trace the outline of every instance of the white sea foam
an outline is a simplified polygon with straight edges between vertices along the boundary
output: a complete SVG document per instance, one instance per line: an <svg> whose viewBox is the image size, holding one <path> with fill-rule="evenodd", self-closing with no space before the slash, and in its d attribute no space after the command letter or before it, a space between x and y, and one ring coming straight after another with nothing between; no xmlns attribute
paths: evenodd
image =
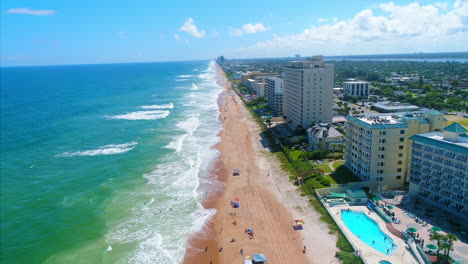
<svg viewBox="0 0 468 264"><path fill-rule="evenodd" d="M191 78L197 76L195 75L179 75L176 77L181 78Z"/></svg>
<svg viewBox="0 0 468 264"><path fill-rule="evenodd" d="M83 156L109 155L119 154L127 152L133 149L137 144L138 143L133 141L123 144L112 144L103 146L98 148L99 149L81 151L73 152L65 152L61 154L57 155L58 156L62 157Z"/></svg>
<svg viewBox="0 0 468 264"><path fill-rule="evenodd" d="M218 119L219 111L216 100L221 88L207 77L196 83L197 92L188 93L176 101L179 112L173 117L180 119L176 125L178 135L173 136L167 147L171 145L176 151L164 155L157 160L158 164L151 172L142 176L148 181L146 185L138 187L131 194L127 190L119 194L118 197L109 202L113 212L122 213L122 208L130 208L130 214L116 223L109 223L109 231L106 235L106 241L114 247L114 252L117 247L123 256L122 263L163 263L174 264L183 262L186 238L192 233L202 231L205 224L216 213L216 209L205 209L199 202L206 191L201 189L200 182L210 182L210 188L221 185L210 174L213 164L220 153L212 147L220 140L217 135L221 129L221 124ZM211 63L206 72L215 71L215 63ZM188 107L184 107L187 101L195 101ZM122 248L127 248L128 252L121 252ZM173 131L174 127L169 130Z"/></svg>
<svg viewBox="0 0 468 264"><path fill-rule="evenodd" d="M168 103L170 104L154 105L145 105L138 108L142 109L173 109L174 107L173 103Z"/></svg>
<svg viewBox="0 0 468 264"><path fill-rule="evenodd" d="M185 79L177 78L179 79L176 79L173 81L180 82L188 81L190 79L187 79L183 78Z"/></svg>
<svg viewBox="0 0 468 264"><path fill-rule="evenodd" d="M196 84L192 83L192 87L191 90L198 90L199 88Z"/></svg>
<svg viewBox="0 0 468 264"><path fill-rule="evenodd" d="M108 116L109 119L115 119L134 120L153 120L165 118L169 115L170 111L164 110L155 110L151 111L137 111L122 115Z"/></svg>

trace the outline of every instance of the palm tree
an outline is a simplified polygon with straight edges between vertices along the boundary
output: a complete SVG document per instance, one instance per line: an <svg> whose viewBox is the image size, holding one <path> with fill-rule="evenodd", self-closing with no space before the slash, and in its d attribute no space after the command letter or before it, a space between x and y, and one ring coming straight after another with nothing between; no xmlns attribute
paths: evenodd
<svg viewBox="0 0 468 264"><path fill-rule="evenodd" d="M449 233L445 235L443 240L444 242L444 249L445 261L446 259L447 263L450 258L449 255L451 250L452 252L453 250L453 242L457 241L459 239L453 234L451 234Z"/></svg>
<svg viewBox="0 0 468 264"><path fill-rule="evenodd" d="M434 232L430 235L430 239L432 240L436 240L437 241L437 245L438 249L440 249L442 241L444 237L444 236L436 232ZM438 256L439 258L439 253L437 254Z"/></svg>

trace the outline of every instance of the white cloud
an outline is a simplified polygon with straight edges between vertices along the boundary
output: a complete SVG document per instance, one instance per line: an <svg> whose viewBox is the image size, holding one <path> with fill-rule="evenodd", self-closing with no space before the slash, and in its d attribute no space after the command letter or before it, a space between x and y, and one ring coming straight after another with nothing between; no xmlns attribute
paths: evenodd
<svg viewBox="0 0 468 264"><path fill-rule="evenodd" d="M253 34L266 31L270 28L265 27L263 24L259 23L254 23L256 24L248 23L250 24L245 24L239 29L235 28L230 30L230 35L235 37L239 37L243 35L244 34Z"/></svg>
<svg viewBox="0 0 468 264"><path fill-rule="evenodd" d="M27 8L17 8L13 9L10 9L5 12L8 14L23 14L30 15L49 16L53 15L57 12L54 10L35 10Z"/></svg>
<svg viewBox="0 0 468 264"><path fill-rule="evenodd" d="M179 41L180 39L179 35L176 33L174 33L173 36L175 40Z"/></svg>
<svg viewBox="0 0 468 264"><path fill-rule="evenodd" d="M319 18L318 17L317 22L322 23L328 22L328 18Z"/></svg>
<svg viewBox="0 0 468 264"><path fill-rule="evenodd" d="M207 33L203 30L198 30L195 24L194 25L194 21L190 16L179 29L179 31L185 32L190 34L194 37L199 38L203 38L206 34Z"/></svg>
<svg viewBox="0 0 468 264"><path fill-rule="evenodd" d="M369 9L364 9L348 20L339 20L333 17L330 23L310 27L305 29L300 34L280 36L274 35L272 39L258 42L252 46L238 50L232 56L239 57L258 56L260 51L263 56L289 55L293 52L299 52L303 54L315 54L319 53L332 55L347 54L370 54L390 52L396 52L466 51L466 43L468 43L468 0L458 0L452 8L448 7L444 11L445 5L421 5L417 2L406 5L398 5L391 2L378 5Z"/></svg>

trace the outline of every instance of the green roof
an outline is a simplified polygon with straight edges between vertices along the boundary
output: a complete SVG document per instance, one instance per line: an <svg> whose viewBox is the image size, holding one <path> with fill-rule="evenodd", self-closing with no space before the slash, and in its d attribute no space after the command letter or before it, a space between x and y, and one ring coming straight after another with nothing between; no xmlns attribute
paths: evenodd
<svg viewBox="0 0 468 264"><path fill-rule="evenodd" d="M468 130L467 130L457 122L455 122L448 126L449 127L444 128L444 131L447 131L455 133L464 133L468 131Z"/></svg>
<svg viewBox="0 0 468 264"><path fill-rule="evenodd" d="M347 194L353 198L367 198L367 194L360 188L359 187L355 187L355 188L348 189L346 190Z"/></svg>
<svg viewBox="0 0 468 264"><path fill-rule="evenodd" d="M330 196L334 197L343 198L347 198L347 195L344 193L340 193L330 192Z"/></svg>

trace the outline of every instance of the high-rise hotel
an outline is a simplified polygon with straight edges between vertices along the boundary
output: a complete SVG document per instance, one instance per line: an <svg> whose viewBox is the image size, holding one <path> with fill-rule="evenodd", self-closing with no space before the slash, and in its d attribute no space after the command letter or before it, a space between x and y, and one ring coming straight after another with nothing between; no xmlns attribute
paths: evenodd
<svg viewBox="0 0 468 264"><path fill-rule="evenodd" d="M411 160L409 174L409 189L410 195L414 195L428 203L450 212L467 220L468 218L468 139L467 130L457 123L453 123L441 132L435 132L415 135L411 137L413 141L411 155Z"/></svg>
<svg viewBox="0 0 468 264"><path fill-rule="evenodd" d="M303 61L293 61L290 66L284 67L283 75L284 79L284 113L291 127L295 128L299 126L306 129L317 123L331 123L333 115L333 98L334 72L334 65L330 64L324 64L323 60L323 56L314 56Z"/></svg>

